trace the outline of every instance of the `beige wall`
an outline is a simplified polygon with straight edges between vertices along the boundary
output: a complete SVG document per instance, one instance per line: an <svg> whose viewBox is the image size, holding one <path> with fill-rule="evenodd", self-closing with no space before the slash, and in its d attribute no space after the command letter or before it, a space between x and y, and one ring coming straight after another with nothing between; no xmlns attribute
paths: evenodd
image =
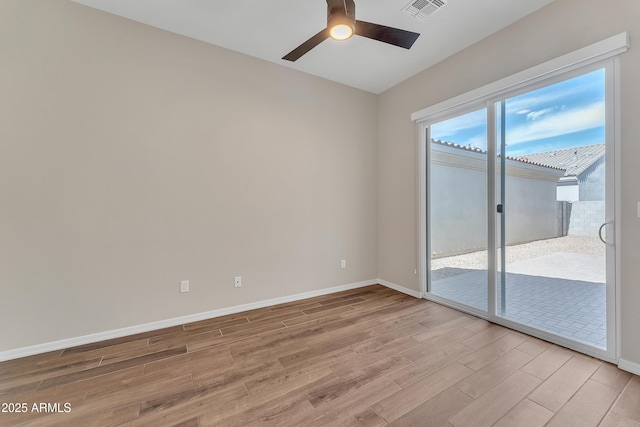
<svg viewBox="0 0 640 427"><path fill-rule="evenodd" d="M374 95L94 10L65 0L1 0L0 9L0 351L19 348L376 278L376 99ZM191 293L179 294L179 280L190 279ZM243 288L233 289L233 277L243 277ZM342 258L347 258L347 269L339 269Z"/></svg>
<svg viewBox="0 0 640 427"><path fill-rule="evenodd" d="M640 155L640 145L637 141L640 130L640 121L635 117L640 108L640 51L637 46L640 41L640 3L636 0L617 0L604 7L597 0L556 0L548 6L385 92L379 96L378 147L378 274L380 278L418 291L418 278L413 274L417 264L416 151L415 127L410 120L410 114L421 109L492 82L545 61L627 30L631 39L631 49L621 57L622 155L621 163L622 187L622 229L621 256L622 348L621 357L634 363L640 363L640 335L637 331L640 326L640 262L640 221L636 216L636 204L640 197L640 169L636 166Z"/></svg>

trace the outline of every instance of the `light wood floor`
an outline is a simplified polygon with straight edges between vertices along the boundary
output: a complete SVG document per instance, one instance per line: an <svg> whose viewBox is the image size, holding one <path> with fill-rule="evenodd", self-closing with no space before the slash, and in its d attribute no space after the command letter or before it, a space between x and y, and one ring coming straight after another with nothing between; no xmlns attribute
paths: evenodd
<svg viewBox="0 0 640 427"><path fill-rule="evenodd" d="M640 379L603 362L424 300L415 299L380 286L369 287L222 317L7 362L0 363L0 403L27 403L27 413L0 413L0 425L73 426L148 425L152 426L267 425L296 426L386 426L521 426L640 426ZM33 411L33 403L58 403L61 412L47 413Z"/></svg>

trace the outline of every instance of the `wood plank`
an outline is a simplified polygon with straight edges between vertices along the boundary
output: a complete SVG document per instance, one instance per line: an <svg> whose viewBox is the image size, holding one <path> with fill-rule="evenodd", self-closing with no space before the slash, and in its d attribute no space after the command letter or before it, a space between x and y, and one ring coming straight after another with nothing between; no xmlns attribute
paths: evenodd
<svg viewBox="0 0 640 427"><path fill-rule="evenodd" d="M240 324L241 325L227 327L220 330L223 335L230 335L239 332L245 332L249 330L256 330L252 333L260 333L271 330L278 329L282 328L287 326L283 322L283 320L290 319L289 315L282 315L273 318Z"/></svg>
<svg viewBox="0 0 640 427"><path fill-rule="evenodd" d="M522 369L522 371L535 376L540 379L545 380L555 372L571 358L573 354L570 350L557 346L552 346L541 353Z"/></svg>
<svg viewBox="0 0 640 427"><path fill-rule="evenodd" d="M510 332L507 328L497 325L493 325L488 328L463 341L462 343L468 346L473 348L478 349L492 343Z"/></svg>
<svg viewBox="0 0 640 427"><path fill-rule="evenodd" d="M531 375L518 371L473 402L448 420L451 425L458 427L478 427L491 426L520 402L526 396L540 384L541 380Z"/></svg>
<svg viewBox="0 0 640 427"><path fill-rule="evenodd" d="M412 363L408 358L399 355L395 355L363 368L356 372L348 376L339 378L326 385L315 388L306 394L308 400L316 408L329 402L335 399L341 398L350 393L377 379L390 374L407 365Z"/></svg>
<svg viewBox="0 0 640 427"><path fill-rule="evenodd" d="M320 312L325 311L344 306L347 306L355 303L367 301L362 298L358 298L354 298L335 302L331 304L321 305L320 307L305 309L302 313L309 315Z"/></svg>
<svg viewBox="0 0 640 427"><path fill-rule="evenodd" d="M167 410L171 408L216 395L229 389L222 386L217 385L208 385L190 388L173 393L167 394L151 399L145 400L140 403L140 418L144 417Z"/></svg>
<svg viewBox="0 0 640 427"><path fill-rule="evenodd" d="M152 354L172 349L181 348L186 349L184 342L166 342L135 349L134 349L112 354L106 355L101 358L100 366L102 366L127 360L138 357Z"/></svg>
<svg viewBox="0 0 640 427"><path fill-rule="evenodd" d="M225 410L228 406L236 406L238 402L243 402L247 395L246 388L242 385L238 385L230 388L223 388L201 395L197 395L191 399L181 399L177 395L175 402L167 402L167 405L160 411L149 411L135 420L127 424L127 427L151 426L169 426L181 423L198 416L202 426L202 418L207 412L215 408L221 412Z"/></svg>
<svg viewBox="0 0 640 427"><path fill-rule="evenodd" d="M239 367L235 365L225 368L209 370L203 370L192 374L192 378L194 385L198 386L211 385L228 387L243 382L251 381L257 378L283 371L281 364L276 361L269 361L245 367Z"/></svg>
<svg viewBox="0 0 640 427"><path fill-rule="evenodd" d="M179 355L171 358L148 361L144 364L144 376L172 375L193 374L203 370L211 370L215 372L221 369L232 368L234 361L226 348L218 347L214 347Z"/></svg>
<svg viewBox="0 0 640 427"><path fill-rule="evenodd" d="M431 398L388 425L395 427L436 427L446 425L448 419L459 412L474 400L454 387L451 387Z"/></svg>
<svg viewBox="0 0 640 427"><path fill-rule="evenodd" d="M515 348L494 361L484 366L473 374L460 381L455 387L476 400L486 392L507 378L532 359L534 357Z"/></svg>
<svg viewBox="0 0 640 427"><path fill-rule="evenodd" d="M275 371L275 372L261 375L256 378L247 380L244 383L250 395L266 394L273 395L283 395L294 389L297 389L305 386L310 387L311 384L322 385L337 379L337 376L330 369L323 367L294 367L289 368Z"/></svg>
<svg viewBox="0 0 640 427"><path fill-rule="evenodd" d="M595 360L584 356L575 355L552 375L537 389L529 396L529 399L555 412L557 412L589 378L599 367L601 362Z"/></svg>
<svg viewBox="0 0 640 427"><path fill-rule="evenodd" d="M404 368L397 371L390 376L399 386L406 387L437 371L467 355L472 351L472 349L460 343L454 343L453 345L445 348L440 352L426 354L424 358L415 358L414 363Z"/></svg>
<svg viewBox="0 0 640 427"><path fill-rule="evenodd" d="M413 335L424 332L428 329L419 323L420 322L433 317L433 315L421 310L421 311L397 318L393 320L385 322L378 326L372 327L371 332L375 335L387 335L392 334Z"/></svg>
<svg viewBox="0 0 640 427"><path fill-rule="evenodd" d="M32 371L21 376L14 376L7 379L3 379L0 385L0 392L9 389L17 390L17 387L26 386L30 389L34 383L38 383L42 381L72 373L79 371L87 370L98 367L102 358L98 357L87 360L83 360L63 365L55 365L48 367L44 367L40 370Z"/></svg>
<svg viewBox="0 0 640 427"><path fill-rule="evenodd" d="M14 361L2 362L3 369L0 372L0 384L17 377L23 378L23 383L28 381L24 380L25 376L35 373L43 374L47 371L54 371L57 369L76 364L88 363L100 359L100 356L92 355L78 354L61 357L62 351L49 353L52 357L49 359L39 359L29 366L22 363L10 363Z"/></svg>
<svg viewBox="0 0 640 427"><path fill-rule="evenodd" d="M372 299L362 298L366 301L359 303L355 303L350 306L362 313L365 312L377 310L395 305L402 302L406 300L405 296L396 294L397 295L389 295L384 297Z"/></svg>
<svg viewBox="0 0 640 427"><path fill-rule="evenodd" d="M0 398L2 398L2 401L8 401L10 397L14 396L18 396L26 394L35 392L41 384L41 381L35 381L30 383L11 386L9 385L0 385L0 387L8 387L0 390Z"/></svg>
<svg viewBox="0 0 640 427"><path fill-rule="evenodd" d="M184 325L183 330L187 332L197 332L195 333L217 330L228 327L235 326L249 322L247 311L243 313L239 313L208 319L190 323Z"/></svg>
<svg viewBox="0 0 640 427"><path fill-rule="evenodd" d="M48 388L78 381L107 374L113 372L153 361L160 360L186 353L186 346L182 346L184 347L167 350L122 361L108 365L96 367L47 379L41 382L38 390L43 390Z"/></svg>
<svg viewBox="0 0 640 427"><path fill-rule="evenodd" d="M143 337L135 340L130 337L124 337L100 342L92 343L71 348L64 350L61 359L75 354L82 354L86 357L93 357L116 353L122 351L148 346L148 338L145 333Z"/></svg>
<svg viewBox="0 0 640 427"><path fill-rule="evenodd" d="M555 413L527 399L524 399L502 417L493 427L511 427L516 426L539 427L544 427L554 414Z"/></svg>
<svg viewBox="0 0 640 427"><path fill-rule="evenodd" d="M255 329L251 329L225 336L218 336L200 341L189 343L187 345L188 351L191 352L199 351L205 349L227 345L231 345L236 342L248 340L257 340L261 338L258 335L262 332L259 328ZM275 330L271 325L267 325L266 330L270 331ZM283 329L285 327L283 323L282 325Z"/></svg>
<svg viewBox="0 0 640 427"><path fill-rule="evenodd" d="M537 356L549 348L552 344L533 337L529 337L526 341L518 347L519 350L532 355Z"/></svg>
<svg viewBox="0 0 640 427"><path fill-rule="evenodd" d="M426 357L439 353L460 343L464 340L473 335L474 333L465 328L458 328L447 333L423 342L419 345L403 353L407 357L415 361L421 360ZM417 335L415 335L411 338L418 340ZM472 351L474 350L469 347L464 346Z"/></svg>
<svg viewBox="0 0 640 427"><path fill-rule="evenodd" d="M311 314L306 314L305 316L284 320L285 325L289 326L293 326L309 322L313 320L326 318L328 317L355 310L353 306L348 305L344 305L331 309L319 311L315 313ZM337 320L342 319L336 315L335 318Z"/></svg>
<svg viewBox="0 0 640 427"><path fill-rule="evenodd" d="M289 367L310 359L317 358L317 357L351 345L371 337L370 332L361 332L350 335L330 341L321 345L301 350L278 359L284 367Z"/></svg>
<svg viewBox="0 0 640 427"><path fill-rule="evenodd" d="M301 327L289 327L275 331L276 333L261 334L262 340L248 345L240 346L230 352L235 360L250 358L254 359L267 357L271 354L283 349L287 347L291 347L291 343L295 341L297 349L310 345L319 338L324 338L328 334L321 326L309 327L304 325Z"/></svg>
<svg viewBox="0 0 640 427"><path fill-rule="evenodd" d="M631 420L640 423L640 377L636 376L633 376L624 389L612 408L612 411L621 416L621 418Z"/></svg>
<svg viewBox="0 0 640 427"><path fill-rule="evenodd" d="M547 425L550 427L581 427L598 426L617 397L620 392L605 385L589 379L576 393L555 415Z"/></svg>
<svg viewBox="0 0 640 427"><path fill-rule="evenodd" d="M48 397L52 398L56 398L74 393L78 390L83 390L89 395L98 390L108 389L126 380L131 380L144 376L144 365L138 365L122 370L96 377L86 378L88 379L62 385L34 393L35 396L42 396L43 400Z"/></svg>
<svg viewBox="0 0 640 427"><path fill-rule="evenodd" d="M360 302L365 301L361 296L373 293L372 291L358 291L360 292L355 292L351 294L336 296L333 297L320 302L321 305L331 305L339 302L343 302L347 300L352 301L350 300L358 299L359 301L354 302Z"/></svg>
<svg viewBox="0 0 640 427"><path fill-rule="evenodd" d="M358 414L370 408L374 404L399 391L401 389L394 382L385 377L367 384L351 393L348 399L335 399L320 407L316 408L302 416L294 417L288 420L288 425L294 426L317 427L321 427L337 425L348 425L353 422L354 414Z"/></svg>
<svg viewBox="0 0 640 427"><path fill-rule="evenodd" d="M219 329L212 329L205 328L201 329L195 329L188 331L184 331L156 336L149 338L149 346L165 343L173 343L182 344L190 342L196 342L221 336L222 334Z"/></svg>
<svg viewBox="0 0 640 427"><path fill-rule="evenodd" d="M199 427L200 425L199 419L198 417L194 417L185 421L175 424L171 427Z"/></svg>
<svg viewBox="0 0 640 427"><path fill-rule="evenodd" d="M251 322L262 320L266 320L276 318L280 319L284 316L289 315L292 319L301 316L305 316L301 309L297 306L290 306L292 307L285 308L278 310L274 311L269 306L269 311L261 313L250 315L246 318Z"/></svg>
<svg viewBox="0 0 640 427"><path fill-rule="evenodd" d="M80 410L88 412L94 412L97 410L107 409L111 405L116 406L125 405L133 401L139 401L142 399L152 399L159 398L168 394L173 394L183 392L194 388L192 380L189 375L182 375L173 377L139 377L129 380L124 380L118 383L112 384L108 387L98 389L88 392L85 402L82 408L77 408L76 413Z"/></svg>
<svg viewBox="0 0 640 427"><path fill-rule="evenodd" d="M460 362L470 368L477 371L488 364L498 359L506 353L524 343L526 340L518 335L514 334L510 332L496 340L489 346L482 347L476 350L467 356L461 359Z"/></svg>
<svg viewBox="0 0 640 427"><path fill-rule="evenodd" d="M456 362L446 366L442 369L411 385L373 405L373 409L388 422L394 421L436 395L447 389L474 372L474 371Z"/></svg>
<svg viewBox="0 0 640 427"><path fill-rule="evenodd" d="M302 395L294 395L283 399L273 400L244 412L240 412L224 419L223 424L226 427L241 427L249 425L256 426L285 425L287 419L307 412L314 408ZM206 420L201 424L204 426L209 425Z"/></svg>
<svg viewBox="0 0 640 427"><path fill-rule="evenodd" d="M412 348L419 344L410 336L394 340L382 346L376 346L380 343L373 343L364 351L359 343L350 347L354 356L350 358L343 358L337 363L330 365L330 367L338 376L345 377L354 374L360 370L377 362ZM372 337L371 341L376 339Z"/></svg>
<svg viewBox="0 0 640 427"><path fill-rule="evenodd" d="M200 421L202 426L217 425L226 425L240 418L245 414L254 410L263 410L282 403L292 399L300 398L308 390L320 384L327 382L331 377L322 377L315 381L307 382L289 382L276 393L269 392L265 393L249 394L245 396L224 402L217 402L212 410L200 416Z"/></svg>
<svg viewBox="0 0 640 427"><path fill-rule="evenodd" d="M593 375L591 379L599 382L621 392L624 389L631 379L634 376L628 372L620 370L618 367L609 363L603 363L597 371Z"/></svg>
<svg viewBox="0 0 640 427"><path fill-rule="evenodd" d="M454 332L465 335L465 337L471 337L477 335L472 331L466 328L463 332L458 330L464 328L474 321L466 316L456 316L445 321L437 316L436 317L427 321L421 322L421 325L425 326L428 330L415 336L415 339L422 342L426 342L435 339L448 335Z"/></svg>
<svg viewBox="0 0 640 427"><path fill-rule="evenodd" d="M622 416L613 411L609 411L605 417L599 427L640 427L640 422L638 422Z"/></svg>
<svg viewBox="0 0 640 427"><path fill-rule="evenodd" d="M1 372L19 371L23 369L27 372L30 367L38 366L42 363L50 363L60 358L64 350L57 350L38 354L0 362L2 366Z"/></svg>

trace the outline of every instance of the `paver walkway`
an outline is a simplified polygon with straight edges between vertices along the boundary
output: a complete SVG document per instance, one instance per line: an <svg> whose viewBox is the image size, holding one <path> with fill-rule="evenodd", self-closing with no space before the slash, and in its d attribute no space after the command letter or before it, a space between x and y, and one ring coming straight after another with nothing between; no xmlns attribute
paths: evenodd
<svg viewBox="0 0 640 427"><path fill-rule="evenodd" d="M561 252L516 262L507 265L506 280L506 310L504 317L520 323L601 348L606 348L606 298L604 257L597 255ZM463 270L468 272L434 281L431 290L433 294L482 310L487 310L487 270Z"/></svg>

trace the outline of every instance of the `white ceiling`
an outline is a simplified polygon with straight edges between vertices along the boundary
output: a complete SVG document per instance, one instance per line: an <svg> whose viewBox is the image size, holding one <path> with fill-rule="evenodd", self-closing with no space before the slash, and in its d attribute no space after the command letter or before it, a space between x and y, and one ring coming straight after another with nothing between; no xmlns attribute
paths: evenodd
<svg viewBox="0 0 640 427"><path fill-rule="evenodd" d="M328 39L294 63L280 59L286 54L313 35L326 27L326 0L320 0L93 0L72 0L80 3L133 20L292 68L374 93L379 93L548 4L553 0L448 0L447 4L424 21L420 21L401 11L410 0L356 0L356 19L417 32L422 34L410 50L405 49L357 36L342 42Z"/></svg>

